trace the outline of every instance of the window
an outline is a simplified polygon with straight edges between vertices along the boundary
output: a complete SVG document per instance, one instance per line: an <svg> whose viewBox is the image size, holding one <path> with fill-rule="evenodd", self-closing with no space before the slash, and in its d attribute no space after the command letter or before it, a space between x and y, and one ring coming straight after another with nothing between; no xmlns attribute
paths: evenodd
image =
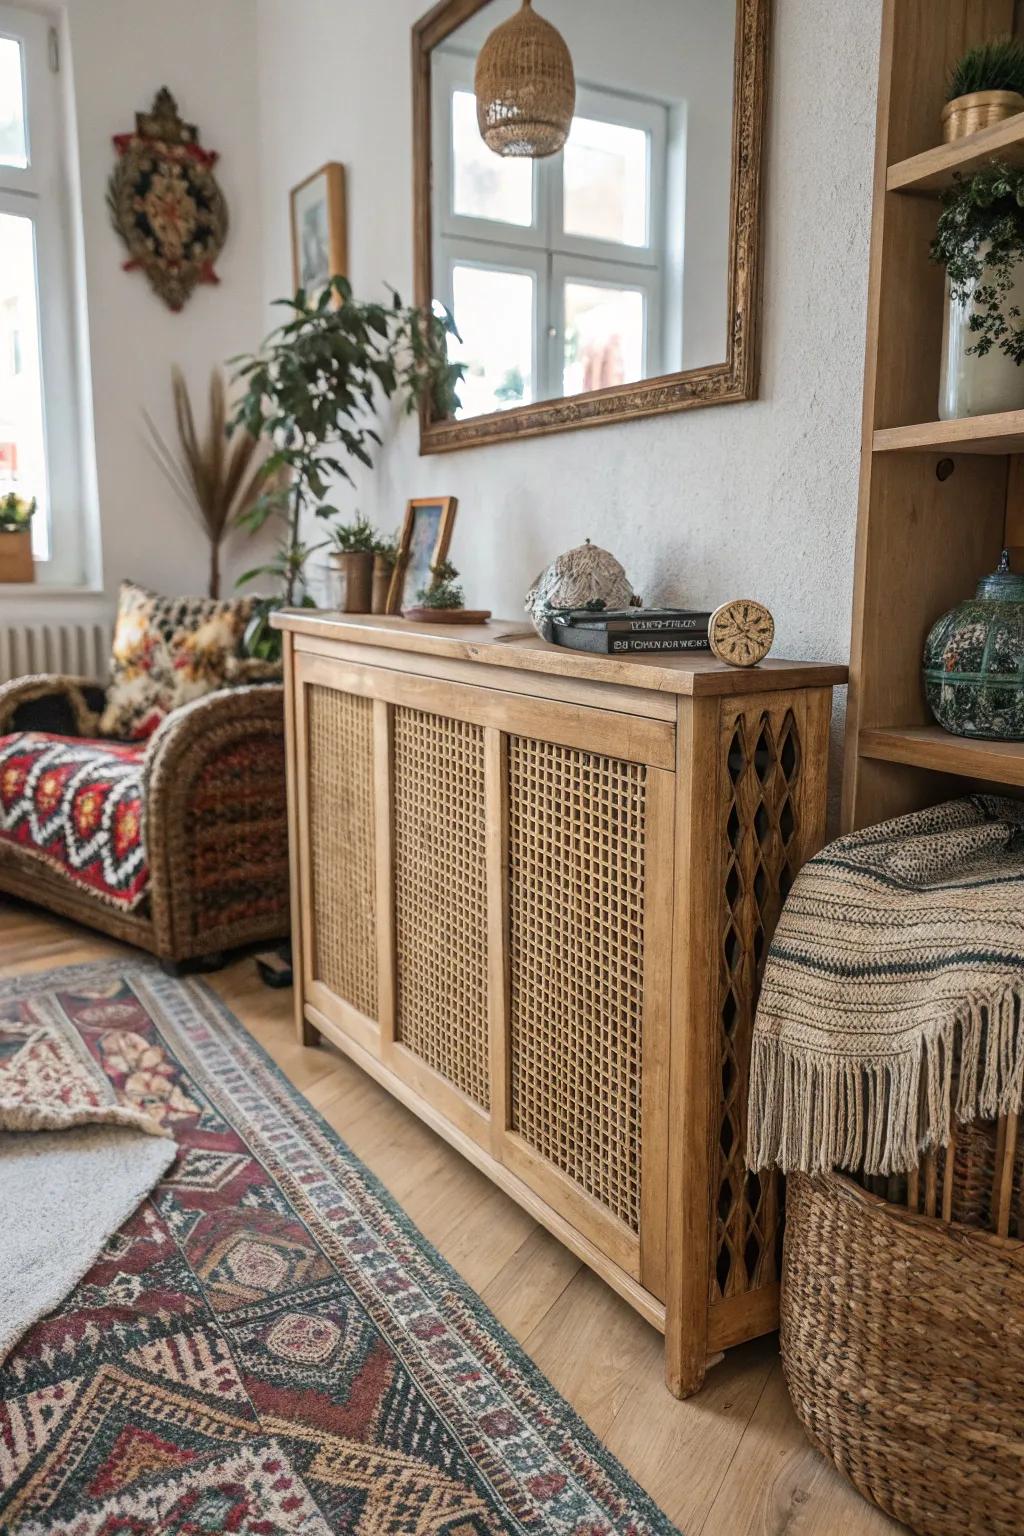
<svg viewBox="0 0 1024 1536"><path fill-rule="evenodd" d="M56 35L46 16L0 3L0 495L12 490L37 499L40 509L33 523L33 549L43 580L72 584L83 575L78 400L75 333L71 307L72 267L66 185L64 100L57 72Z"/></svg>
<svg viewBox="0 0 1024 1536"><path fill-rule="evenodd" d="M571 134L563 153L544 161L501 159L484 145L478 129L471 57L451 51L435 54L436 134L433 159L442 212L436 234L435 271L439 297L451 308L464 341L451 347L453 358L467 365L458 414L465 417L639 380L662 371L662 292L666 259L666 164L669 108L604 90L580 87Z"/></svg>

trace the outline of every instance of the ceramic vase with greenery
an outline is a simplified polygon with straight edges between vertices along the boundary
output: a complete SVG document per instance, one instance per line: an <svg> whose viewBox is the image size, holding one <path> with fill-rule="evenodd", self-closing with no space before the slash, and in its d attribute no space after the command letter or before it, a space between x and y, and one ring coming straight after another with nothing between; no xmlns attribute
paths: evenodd
<svg viewBox="0 0 1024 1536"><path fill-rule="evenodd" d="M280 654L280 636L270 628L269 614L279 606L312 605L305 582L309 558L325 541L310 542L303 525L304 516L329 522L340 515L328 498L332 480L353 481L352 463L372 467L372 448L382 441L374 426L380 402L395 399L410 413L425 398L442 414L451 414L457 404L456 389L464 368L448 360L447 342L455 327L447 314L405 306L394 291L388 304L355 301L349 281L336 276L314 300L300 289L292 300L278 301L292 312L289 319L271 334L258 354L235 360L236 376L245 387L233 421L256 438L267 437L273 446L266 468L287 478L285 488L268 491L238 521L254 533L274 521L281 531L275 558L245 573L238 585L268 576L281 583L281 595L261 601L246 640L251 653L269 657Z"/></svg>
<svg viewBox="0 0 1024 1536"><path fill-rule="evenodd" d="M1013 38L1000 38L971 49L959 60L950 73L947 90L947 101L942 113L943 140L948 143L992 125L1024 111L1024 44Z"/></svg>
<svg viewBox="0 0 1024 1536"><path fill-rule="evenodd" d="M331 558L342 579L342 608L345 613L363 614L371 612L373 574L377 536L371 524L358 513L354 522L334 524L330 530Z"/></svg>
<svg viewBox="0 0 1024 1536"><path fill-rule="evenodd" d="M994 163L967 177L957 177L946 194L930 256L947 270L947 299L940 386L939 417L945 419L1024 408L1024 236L1024 169Z"/></svg>
<svg viewBox="0 0 1024 1536"><path fill-rule="evenodd" d="M397 535L377 538L374 550L372 585L371 612L375 615L383 615L388 612L391 586L398 557L399 541Z"/></svg>

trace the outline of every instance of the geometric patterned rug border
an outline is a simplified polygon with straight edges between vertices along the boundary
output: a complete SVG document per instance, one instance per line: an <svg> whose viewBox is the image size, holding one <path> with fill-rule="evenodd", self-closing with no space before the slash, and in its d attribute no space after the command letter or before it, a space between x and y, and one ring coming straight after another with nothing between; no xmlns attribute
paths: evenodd
<svg viewBox="0 0 1024 1536"><path fill-rule="evenodd" d="M158 1116L180 1145L179 1159L65 1302L24 1337L0 1374L0 1530L25 1536L185 1536L229 1530L237 1536L494 1536L500 1532L560 1536L673 1536L674 1526L550 1384L518 1344L204 982L169 978L152 962L89 964L0 982L0 1029L23 1018L25 1000L43 993L71 1022L123 1101Z"/></svg>

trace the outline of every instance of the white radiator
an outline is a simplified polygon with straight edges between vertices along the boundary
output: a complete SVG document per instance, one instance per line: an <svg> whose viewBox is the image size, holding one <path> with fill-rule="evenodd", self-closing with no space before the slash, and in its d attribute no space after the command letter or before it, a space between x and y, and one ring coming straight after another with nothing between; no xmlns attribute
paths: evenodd
<svg viewBox="0 0 1024 1536"><path fill-rule="evenodd" d="M0 684L28 674L54 672L102 681L108 676L111 645L111 625L97 620L65 623L0 625Z"/></svg>

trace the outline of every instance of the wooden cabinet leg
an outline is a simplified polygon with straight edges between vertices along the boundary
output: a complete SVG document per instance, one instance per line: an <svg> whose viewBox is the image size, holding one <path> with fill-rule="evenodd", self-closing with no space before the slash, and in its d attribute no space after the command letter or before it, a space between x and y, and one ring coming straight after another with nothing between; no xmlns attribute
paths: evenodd
<svg viewBox="0 0 1024 1536"><path fill-rule="evenodd" d="M322 1038L318 1030L302 1014L297 1014L296 1021L296 1030L298 1039L303 1046L310 1047L319 1046Z"/></svg>
<svg viewBox="0 0 1024 1536"><path fill-rule="evenodd" d="M674 1397L683 1400L697 1393L704 1385L707 1363L703 1348L696 1351L679 1338L672 1338L671 1331L666 1333L666 1385Z"/></svg>

